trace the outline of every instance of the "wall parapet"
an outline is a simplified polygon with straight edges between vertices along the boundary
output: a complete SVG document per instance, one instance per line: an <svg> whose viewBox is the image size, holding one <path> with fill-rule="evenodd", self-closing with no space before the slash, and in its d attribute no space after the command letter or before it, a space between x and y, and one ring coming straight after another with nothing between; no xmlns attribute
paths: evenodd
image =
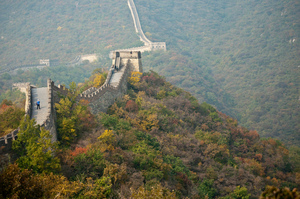
<svg viewBox="0 0 300 199"><path fill-rule="evenodd" d="M105 112L108 108L108 107L114 103L117 98L122 96L127 90L127 78L129 74L130 70L130 66L128 63L121 67L124 67L123 71L118 82L113 86L109 84L111 78L114 73L114 66L113 64L111 69L110 69L105 82L101 87L96 90L92 92L90 91L95 89L90 89L89 92L85 92L79 95L76 99L78 101L83 99L89 101L92 113L95 114L99 112Z"/></svg>
<svg viewBox="0 0 300 199"><path fill-rule="evenodd" d="M9 152L11 150L12 146L12 142L17 139L18 131L19 133L19 128L12 131L12 132L2 137L0 137L0 154L3 153Z"/></svg>
<svg viewBox="0 0 300 199"><path fill-rule="evenodd" d="M50 132L51 136L52 136L51 141L53 142L57 141L56 121L56 114L54 106L54 89L56 88L60 90L62 87L59 88L59 87L54 86L54 82L49 79L47 80L48 98L47 104L48 102L47 108L48 108L47 112L47 116L45 121L41 124L41 127L43 127Z"/></svg>
<svg viewBox="0 0 300 199"><path fill-rule="evenodd" d="M29 84L28 83L26 90L26 95L25 110L25 116L28 115L29 115L30 118L31 116L31 112L32 108L31 110L32 104L32 86Z"/></svg>

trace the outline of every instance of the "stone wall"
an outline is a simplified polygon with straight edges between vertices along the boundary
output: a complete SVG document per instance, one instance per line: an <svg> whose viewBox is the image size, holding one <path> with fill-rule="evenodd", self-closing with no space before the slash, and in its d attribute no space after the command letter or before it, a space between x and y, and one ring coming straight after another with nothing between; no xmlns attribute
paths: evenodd
<svg viewBox="0 0 300 199"><path fill-rule="evenodd" d="M153 51L158 50L162 50L166 51L166 43L164 42L152 42L151 44L151 48Z"/></svg>
<svg viewBox="0 0 300 199"><path fill-rule="evenodd" d="M44 123L40 126L43 127L50 132L51 137L52 135L51 141L53 142L57 141L56 121L56 113L54 105L55 105L54 94L54 86L55 88L53 81L50 79L47 80L48 96L48 102L47 119L43 122Z"/></svg>
<svg viewBox="0 0 300 199"><path fill-rule="evenodd" d="M48 93L49 99L48 97L48 102L47 119L45 120L41 126L42 127L49 131L52 136L52 140L50 141L54 142L57 141L56 122L56 112L54 106L55 103L58 102L61 95L67 95L68 90L63 87L64 86L58 85L58 87L54 85L54 82L49 79L48 79L47 83ZM18 89L26 94L25 111L25 116L28 115L31 117L32 95L32 88L33 86L28 82L26 83L17 83L13 84L13 87ZM0 138L0 153L7 152L11 149L12 145L12 141L16 139L19 131L19 129L16 129L7 135Z"/></svg>
<svg viewBox="0 0 300 199"><path fill-rule="evenodd" d="M98 56L95 54L85 54L87 55L82 55L81 57L81 61L83 61L87 60L91 63L97 61L98 60Z"/></svg>
<svg viewBox="0 0 300 199"><path fill-rule="evenodd" d="M93 114L96 114L100 112L106 112L109 106L111 106L118 98L122 97L127 90L127 79L131 71L137 71L142 72L141 53L133 51L126 52L114 52L114 58L112 61L112 66L108 73L107 77L104 84L99 88L97 89L93 87L85 91L81 94L77 96L76 101L82 100L83 99L89 101L89 105ZM57 141L56 120L56 113L54 105L60 101L60 98L67 95L69 91L68 89L61 85L55 86L53 81L50 79L47 80L48 96L48 105L47 118L41 126L50 131L50 133L52 136L52 142ZM23 91L25 91L26 95L25 114L30 116L32 103L31 90L32 86L28 83L20 83L15 85L13 86ZM0 138L0 153L7 151L9 151L12 145L12 141L17 138L18 128L9 134L5 136ZM109 84L111 78L114 73L115 69L115 62L117 57L121 58L120 59L119 67L122 68L123 72L118 82L113 86Z"/></svg>
<svg viewBox="0 0 300 199"><path fill-rule="evenodd" d="M143 72L142 64L141 59L141 52L139 51L118 51L120 52L114 51L112 55L112 64L113 66L116 65L116 61L119 56L120 58L120 65L122 66L129 65L131 71L134 71Z"/></svg>
<svg viewBox="0 0 300 199"><path fill-rule="evenodd" d="M25 93L26 98L25 107L25 115L27 115L31 116L31 107L32 103L31 92L32 87L35 87L32 85L30 85L30 82L25 82L27 83L15 83L13 84L13 88L17 88L18 89L22 92Z"/></svg>
<svg viewBox="0 0 300 199"><path fill-rule="evenodd" d="M125 50L137 50L142 52L147 51L163 50L166 51L166 43L164 42L151 42L145 35L142 29L139 18L137 10L135 4L133 0L128 0L128 5L131 12L135 28L135 29L139 36L141 41L144 42L144 46L127 49ZM123 50L119 50L117 51L121 51Z"/></svg>
<svg viewBox="0 0 300 199"><path fill-rule="evenodd" d="M122 97L127 90L127 79L130 72L130 65L126 65L122 67L125 67L124 71L116 87L109 85L109 81L112 75L114 70L111 69L108 74L107 78L104 84L98 89L92 92L88 92L88 94L80 94L77 98L76 100L81 100L83 99L89 101L89 106L91 107L91 111L94 115L100 112L106 112L109 106L111 106L118 98Z"/></svg>
<svg viewBox="0 0 300 199"><path fill-rule="evenodd" d="M0 154L9 152L11 150L12 146L12 144L13 140L17 139L18 130L20 129L16 129L14 130L10 133L2 137L0 137Z"/></svg>
<svg viewBox="0 0 300 199"><path fill-rule="evenodd" d="M60 103L59 102L62 96L67 96L67 95L69 91L69 90L62 85L55 86L53 81L49 80L51 81L51 87L53 92L52 93L52 99L54 104L56 103Z"/></svg>

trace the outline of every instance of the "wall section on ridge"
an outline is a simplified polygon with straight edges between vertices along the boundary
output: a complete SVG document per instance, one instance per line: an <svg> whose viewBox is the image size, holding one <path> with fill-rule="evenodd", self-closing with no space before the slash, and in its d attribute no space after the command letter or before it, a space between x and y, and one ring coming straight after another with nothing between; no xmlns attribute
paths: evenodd
<svg viewBox="0 0 300 199"><path fill-rule="evenodd" d="M83 99L88 101L91 108L91 112L94 114L101 112L106 112L107 110L117 99L122 97L127 91L127 80L129 75L134 71L142 72L141 52L137 51L123 51L119 52L114 52L114 57L112 61L112 66L109 71L106 79L104 84L99 88L91 88L85 91L81 94L77 96L76 101L79 101ZM55 103L59 103L61 97L67 97L69 90L61 85L55 86L53 81L50 79L47 80L48 98L48 107L46 120L42 123L41 127L43 127L47 130L49 130L52 137L52 142L57 141L56 120L57 120L55 107ZM33 86L28 83L20 83L13 86L16 87L26 93L25 115L31 116L32 98L31 90ZM9 134L5 136L0 138L0 153L7 152L11 149L12 141L17 138L18 128ZM109 80L116 80L113 77L114 73L118 73L117 80L111 85ZM119 65L116 69L116 62Z"/></svg>
<svg viewBox="0 0 300 199"><path fill-rule="evenodd" d="M89 101L89 106L91 107L91 111L94 115L100 112L106 112L109 106L111 106L116 100L124 95L127 91L127 79L129 75L131 70L129 65L124 65L125 69L116 87L109 85L109 81L112 75L113 71L111 69L104 85L95 91L91 93L86 95L82 94L77 97L77 100L81 100L83 99Z"/></svg>

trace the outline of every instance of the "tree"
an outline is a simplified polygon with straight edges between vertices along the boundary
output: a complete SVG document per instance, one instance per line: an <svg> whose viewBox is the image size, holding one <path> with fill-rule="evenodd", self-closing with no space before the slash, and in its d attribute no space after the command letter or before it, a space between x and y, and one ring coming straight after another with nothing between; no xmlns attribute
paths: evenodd
<svg viewBox="0 0 300 199"><path fill-rule="evenodd" d="M130 77L129 78L129 82L131 85L135 85L140 81L142 74L143 73L135 71L133 72L132 72Z"/></svg>
<svg viewBox="0 0 300 199"><path fill-rule="evenodd" d="M70 92L74 94L75 93L77 88L76 83L72 81L69 85L70 89Z"/></svg>
<svg viewBox="0 0 300 199"><path fill-rule="evenodd" d="M0 198L55 198L74 198L74 194L79 194L85 187L83 184L75 181L71 182L65 177L60 175L54 175L53 173L47 174L35 174L31 171L27 169L23 169L19 168L17 164L12 164L7 167L0 175Z"/></svg>
<svg viewBox="0 0 300 199"><path fill-rule="evenodd" d="M107 151L105 150L111 151L115 149L115 146L117 142L114 134L112 130L105 130L102 134L102 135L98 137L99 142L100 140L101 146L101 150L102 152Z"/></svg>
<svg viewBox="0 0 300 199"><path fill-rule="evenodd" d="M101 74L96 74L96 76L93 82L93 86L97 88L98 87L102 86L105 81L105 77Z"/></svg>
<svg viewBox="0 0 300 199"><path fill-rule="evenodd" d="M11 101L4 99L0 105L0 122L1 120L0 127L0 136L4 135L10 132L14 129L18 128L19 125L25 113L24 110L21 109L17 107L16 107Z"/></svg>
<svg viewBox="0 0 300 199"><path fill-rule="evenodd" d="M151 188L151 190L147 190L143 187L141 187L137 190L135 190L131 189L131 197L129 198L136 199L146 199L144 198L151 199L175 199L177 198L175 194L175 192L171 192L171 191L161 186L161 184L157 184L157 185Z"/></svg>
<svg viewBox="0 0 300 199"><path fill-rule="evenodd" d="M61 101L60 102L55 104L55 105L57 112L58 136L60 141L64 144L70 144L70 142L77 136L76 127L75 129L76 119L72 114L73 103L68 97L64 99L59 100Z"/></svg>
<svg viewBox="0 0 300 199"><path fill-rule="evenodd" d="M60 102L55 104L56 109L59 116L60 117L69 117L71 116L71 112L73 104L73 102L68 98L63 98L59 100L61 101Z"/></svg>
<svg viewBox="0 0 300 199"><path fill-rule="evenodd" d="M295 146L291 146L293 147L290 147L290 150L289 157L290 158L292 165L293 163L294 169L296 172L300 172L300 147Z"/></svg>
<svg viewBox="0 0 300 199"><path fill-rule="evenodd" d="M73 141L75 137L77 137L76 127L75 126L76 124L74 118L70 117L72 118L62 118L62 119L58 124L59 139L61 140L62 144L64 144L68 145Z"/></svg>
<svg viewBox="0 0 300 199"><path fill-rule="evenodd" d="M94 116L92 115L87 107L87 102L83 100L82 100L78 103L76 103L68 98L61 99L60 102L55 104L56 109L57 111L58 137L62 144L64 144L68 145L77 137L80 132L84 130L88 130L89 128L94 126Z"/></svg>
<svg viewBox="0 0 300 199"><path fill-rule="evenodd" d="M267 186L264 192L261 194L260 199L275 199L280 198L291 199L295 199L300 197L300 193L298 192L296 188L295 188L291 191L290 189L286 187L284 188L280 188L280 189L276 187L272 186Z"/></svg>
<svg viewBox="0 0 300 199"><path fill-rule="evenodd" d="M250 199L248 198L252 195L247 193L249 192L248 191L246 187L243 187L237 186L233 193L230 194L230 199Z"/></svg>
<svg viewBox="0 0 300 199"><path fill-rule="evenodd" d="M20 130L18 135L18 139L13 142L13 148L20 156L16 161L21 168L28 169L32 169L34 172L39 173L46 172L44 173L56 172L60 170L60 166L58 158L54 156L57 145L56 143L51 143L51 137L50 133L43 128L40 129L40 127L35 125L35 121L29 119L28 115L25 120L20 124Z"/></svg>
<svg viewBox="0 0 300 199"><path fill-rule="evenodd" d="M0 173L0 198L41 198L44 194L43 184L32 172L27 169L21 170L18 166L17 164L12 164L7 167L4 171Z"/></svg>
<svg viewBox="0 0 300 199"><path fill-rule="evenodd" d="M213 179L204 179L199 185L198 189L199 191L199 195L203 197L209 196L207 197L211 198L215 198L213 197L217 194L217 190L213 187L214 181Z"/></svg>

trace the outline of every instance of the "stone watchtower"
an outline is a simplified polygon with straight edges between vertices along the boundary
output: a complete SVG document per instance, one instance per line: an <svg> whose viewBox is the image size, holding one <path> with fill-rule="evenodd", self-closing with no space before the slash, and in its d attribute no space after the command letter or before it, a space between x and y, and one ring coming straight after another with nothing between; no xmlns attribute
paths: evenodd
<svg viewBox="0 0 300 199"><path fill-rule="evenodd" d="M117 52L113 52L112 59L112 65L117 69L119 69L124 66L128 64L128 67L129 65L131 71L142 72L143 72L141 58L141 52L139 51L115 51Z"/></svg>

